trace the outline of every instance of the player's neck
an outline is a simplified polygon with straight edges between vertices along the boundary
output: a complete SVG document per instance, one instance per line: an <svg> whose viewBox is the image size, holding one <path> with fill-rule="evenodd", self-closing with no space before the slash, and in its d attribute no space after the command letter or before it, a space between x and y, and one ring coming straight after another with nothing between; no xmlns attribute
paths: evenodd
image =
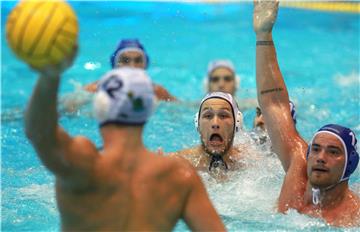
<svg viewBox="0 0 360 232"><path fill-rule="evenodd" d="M101 133L103 138L104 144L104 150L109 149L115 149L124 153L128 151L133 151L144 148L142 138L143 126L124 126L112 125L108 125L101 128Z"/></svg>

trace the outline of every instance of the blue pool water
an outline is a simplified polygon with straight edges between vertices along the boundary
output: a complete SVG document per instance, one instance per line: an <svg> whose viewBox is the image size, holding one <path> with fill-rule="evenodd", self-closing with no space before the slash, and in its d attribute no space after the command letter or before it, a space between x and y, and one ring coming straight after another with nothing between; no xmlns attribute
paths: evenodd
<svg viewBox="0 0 360 232"><path fill-rule="evenodd" d="M256 98L255 75L255 36L252 29L252 4L247 3L227 4L214 4L103 2L71 2L78 16L80 27L80 51L73 67L64 74L60 92L62 96L74 91L78 85L94 81L109 69L108 57L120 39L127 37L136 37L141 39L150 55L151 63L148 71L155 82L164 86L174 95L183 101L198 101L204 94L202 82L209 61L218 58L232 59L241 78L241 89L238 93L239 98ZM327 13L281 8L274 32L274 39L277 47L279 63L291 97L297 105L298 129L307 141L313 132L323 124L333 122L351 127L360 137L359 31L359 14ZM22 114L36 80L36 74L16 58L7 46L4 34L4 28L7 17L15 2L1 2L2 49L1 96L2 105L1 146L1 207L1 229L5 231L58 231L59 220L53 188L55 179L40 163L33 149L25 137ZM229 182L220 184L205 174L201 174L212 200L230 231L247 230L337 230L328 226L321 220L308 217L291 210L287 215L277 214L275 207L284 174L277 159L268 152L250 143L252 147L247 160L247 169L232 175ZM168 153L200 143L191 120L197 108L171 103L161 103L145 129L144 139L148 148L154 150L161 146ZM60 122L72 135L82 134L88 136L97 144L101 143L95 120L88 114L90 107L85 107L78 115L61 115ZM359 168L350 180L350 187L360 195L360 173ZM246 129L250 130L255 109L244 112ZM249 144L249 136L245 134L235 142L239 144ZM188 230L181 221L176 227L176 231ZM95 69L88 69L89 64L95 64Z"/></svg>

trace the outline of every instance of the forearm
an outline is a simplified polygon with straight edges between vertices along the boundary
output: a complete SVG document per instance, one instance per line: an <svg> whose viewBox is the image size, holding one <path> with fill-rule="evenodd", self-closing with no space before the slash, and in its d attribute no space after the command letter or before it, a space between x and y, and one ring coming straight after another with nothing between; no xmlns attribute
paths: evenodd
<svg viewBox="0 0 360 232"><path fill-rule="evenodd" d="M57 93L59 85L60 79L58 78L41 76L37 82L36 86L27 109L25 117L25 121L26 133L30 140L34 143L44 143L48 144L55 143L56 132L57 126Z"/></svg>
<svg viewBox="0 0 360 232"><path fill-rule="evenodd" d="M288 94L277 60L275 47L272 43L271 33L269 36L257 36L257 41L267 41L265 42L257 42L256 51L256 75L258 99L260 107L264 116L265 125L269 134L274 152L277 154L285 171L287 171L291 161L291 149L294 147L292 143L289 139L290 138L295 141L296 133L292 124L293 124L290 114L289 101Z"/></svg>
<svg viewBox="0 0 360 232"><path fill-rule="evenodd" d="M288 93L277 61L276 52L273 42L271 33L257 35L256 56L256 70L257 92L259 104L261 109L265 111L265 108L276 105L288 105L289 103Z"/></svg>
<svg viewBox="0 0 360 232"><path fill-rule="evenodd" d="M154 85L154 92L158 100L167 101L177 101L177 99L173 96L163 87L159 85L155 84Z"/></svg>

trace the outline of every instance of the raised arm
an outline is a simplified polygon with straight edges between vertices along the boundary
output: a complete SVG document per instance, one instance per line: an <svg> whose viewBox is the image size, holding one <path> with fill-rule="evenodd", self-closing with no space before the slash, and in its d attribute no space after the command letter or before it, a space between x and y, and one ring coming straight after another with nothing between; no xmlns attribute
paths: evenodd
<svg viewBox="0 0 360 232"><path fill-rule="evenodd" d="M49 170L58 176L62 177L73 176L74 173L79 173L81 176L81 171L88 169L97 153L93 144L85 138L80 137L72 138L58 125L57 104L57 93L60 81L60 75L66 68L70 66L75 55L74 51L74 55L59 65L46 67L42 69L38 69L40 75L26 112L25 117L25 124L26 134L32 143L41 160Z"/></svg>
<svg viewBox="0 0 360 232"><path fill-rule="evenodd" d="M205 188L199 176L197 175L195 170L192 167L191 169L193 173L191 187L184 210L184 214L183 218L185 222L189 227L193 231L226 231L225 227L222 222L220 218L212 204L208 196Z"/></svg>
<svg viewBox="0 0 360 232"><path fill-rule="evenodd" d="M273 149L279 158L286 173L294 157L294 154L297 154L297 158L304 158L307 145L304 140L300 137L295 128L290 114L288 93L277 61L276 52L272 37L272 29L277 17L279 1L254 1L254 28L256 35L256 70L257 92L259 104L264 116L265 123L271 140ZM299 153L302 157L298 157Z"/></svg>

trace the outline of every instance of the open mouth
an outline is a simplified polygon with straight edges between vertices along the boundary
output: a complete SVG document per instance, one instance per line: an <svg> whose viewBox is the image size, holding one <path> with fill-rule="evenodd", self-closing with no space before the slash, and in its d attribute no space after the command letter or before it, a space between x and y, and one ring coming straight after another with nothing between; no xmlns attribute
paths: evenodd
<svg viewBox="0 0 360 232"><path fill-rule="evenodd" d="M221 135L215 133L211 135L209 140L211 145L219 145L223 143L223 137L222 139Z"/></svg>

